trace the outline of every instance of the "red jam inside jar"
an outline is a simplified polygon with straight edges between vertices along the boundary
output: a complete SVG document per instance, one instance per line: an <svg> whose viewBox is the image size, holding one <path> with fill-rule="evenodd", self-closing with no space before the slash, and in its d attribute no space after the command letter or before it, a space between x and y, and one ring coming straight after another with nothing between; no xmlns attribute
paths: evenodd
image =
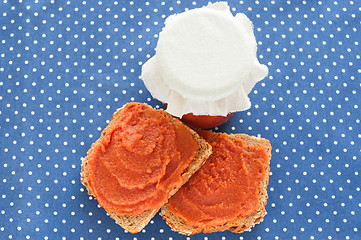
<svg viewBox="0 0 361 240"><path fill-rule="evenodd" d="M193 128L204 129L206 129L213 128L222 124L229 120L234 114L234 112L227 114L227 116L221 116L201 115L195 115L191 113L186 114L181 117L181 121ZM168 103L163 103L163 104L166 110L167 108Z"/></svg>
<svg viewBox="0 0 361 240"><path fill-rule="evenodd" d="M194 128L198 128L203 129L213 128L220 125L224 123L233 116L234 113L230 113L226 116L220 116L200 115L195 115L191 113L190 113L183 115L181 119L184 123Z"/></svg>

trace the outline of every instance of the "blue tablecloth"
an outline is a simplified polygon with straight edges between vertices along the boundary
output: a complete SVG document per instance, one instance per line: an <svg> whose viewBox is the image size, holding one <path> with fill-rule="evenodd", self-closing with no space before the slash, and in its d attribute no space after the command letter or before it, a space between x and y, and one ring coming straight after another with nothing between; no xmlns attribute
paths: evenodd
<svg viewBox="0 0 361 240"><path fill-rule="evenodd" d="M361 5L360 1L291 0L285 1L229 1L233 13L243 12L253 21L260 62L269 66L269 76L256 85L251 95L252 109L237 113L229 122L217 129L229 133L244 133L268 138L273 145L267 214L263 222L249 232L234 234L230 232L203 234L187 237L172 232L158 214L143 231L135 235L126 232L114 222L87 192L80 182L81 159L109 121L113 111L130 101L145 102L155 107L162 105L153 99L140 80L141 65L154 54L159 33L167 16L207 4L205 0L193 1L67 1L47 0L19 1L3 0L0 4L0 211L0 239L237 239L361 239L361 156L360 152L361 140L361 68Z"/></svg>

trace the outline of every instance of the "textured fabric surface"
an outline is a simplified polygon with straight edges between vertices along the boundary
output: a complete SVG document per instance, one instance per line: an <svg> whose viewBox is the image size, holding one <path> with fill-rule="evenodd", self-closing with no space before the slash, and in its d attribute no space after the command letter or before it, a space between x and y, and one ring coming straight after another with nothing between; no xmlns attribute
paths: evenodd
<svg viewBox="0 0 361 240"><path fill-rule="evenodd" d="M245 133L268 138L273 145L267 212L264 222L244 234L223 233L203 234L186 237L171 231L158 214L143 231L135 235L126 232L111 219L86 192L80 181L81 160L109 121L113 112L128 101L144 102L159 108L161 103L153 99L139 78L142 64L154 55L157 38L167 16L189 9L206 5L208 1L37 1L4 1L0 3L0 216L0 239L276 239L361 239L361 146L361 89L360 48L361 32L361 1L294 1L228 1L233 13L244 12L254 23L260 62L269 66L269 76L257 84L250 94L252 106L249 110L236 113L230 121L217 129L229 133Z"/></svg>

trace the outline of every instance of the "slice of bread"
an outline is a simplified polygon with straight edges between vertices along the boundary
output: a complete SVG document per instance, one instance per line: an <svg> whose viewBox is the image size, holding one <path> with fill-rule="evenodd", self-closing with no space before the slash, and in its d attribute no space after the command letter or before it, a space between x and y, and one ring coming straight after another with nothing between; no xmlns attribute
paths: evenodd
<svg viewBox="0 0 361 240"><path fill-rule="evenodd" d="M170 211L167 203L161 209L161 214L173 231L176 231L182 234L187 235L191 235L203 232L203 233L207 233L223 231L229 230L236 233L240 233L245 231L257 224L263 221L263 217L265 216L266 212L265 207L266 207L268 195L267 194L267 187L269 179L269 173L270 169L268 165L264 178L260 180L259 187L259 206L257 210L247 217L241 218L231 222L228 222L223 225L201 228L194 226L188 225L179 217ZM272 159L271 158L271 147L270 143L267 139L254 137L244 134L230 134L229 137L231 139L239 139L244 140L245 146L260 145L264 147L267 153L268 160ZM218 134L213 132L211 138L217 138Z"/></svg>
<svg viewBox="0 0 361 240"><path fill-rule="evenodd" d="M187 127L187 128L191 133L198 144L198 151L194 159L186 169L182 175L183 182L171 190L169 194L169 198L178 191L181 186L188 181L188 180L204 163L206 159L210 156L211 152L211 147L209 143L199 136L196 132L191 129ZM144 211L142 214L136 215L125 215L121 216L113 212L108 212L111 218L112 218L122 227L128 231L132 233L136 233L142 230L159 210L160 208ZM88 181L88 172L89 174L88 165L88 157L93 150L94 143L88 152L86 157L82 160L81 180L82 184L86 187L89 195L94 195L93 191L89 182ZM103 131L101 136L98 141L102 138L110 127L117 122L122 113L124 106L114 113L109 124ZM166 112L162 110L156 110L161 112L165 117L169 118L172 124L182 124L180 120L171 116L171 115ZM143 108L151 108L149 105L145 104Z"/></svg>

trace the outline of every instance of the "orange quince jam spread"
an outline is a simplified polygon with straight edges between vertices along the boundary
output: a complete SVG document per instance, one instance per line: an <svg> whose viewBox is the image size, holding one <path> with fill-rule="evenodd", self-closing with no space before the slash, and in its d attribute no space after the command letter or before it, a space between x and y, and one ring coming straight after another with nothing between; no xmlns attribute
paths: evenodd
<svg viewBox="0 0 361 240"><path fill-rule="evenodd" d="M169 210L181 218L187 224L202 228L209 226L213 226L222 225L228 222L250 215L258 209L259 203L259 186L260 180L264 177L268 167L269 162L265 148L260 146L247 146L243 140L229 137L226 133L220 133L216 134L210 131L199 131L198 133L211 144L213 152L201 169L196 172L191 178L169 201Z"/></svg>
<svg viewBox="0 0 361 240"><path fill-rule="evenodd" d="M88 154L88 160L89 172L88 179L95 196L101 206L109 212L114 212L119 215L138 215L147 210L158 208L168 201L170 191L183 182L181 175L193 160L198 150L198 144L189 130L181 123L172 123L170 117L166 116L164 112L152 109L145 104L137 103L127 103L117 119L113 119L111 123L103 132L99 140L94 143Z"/></svg>

